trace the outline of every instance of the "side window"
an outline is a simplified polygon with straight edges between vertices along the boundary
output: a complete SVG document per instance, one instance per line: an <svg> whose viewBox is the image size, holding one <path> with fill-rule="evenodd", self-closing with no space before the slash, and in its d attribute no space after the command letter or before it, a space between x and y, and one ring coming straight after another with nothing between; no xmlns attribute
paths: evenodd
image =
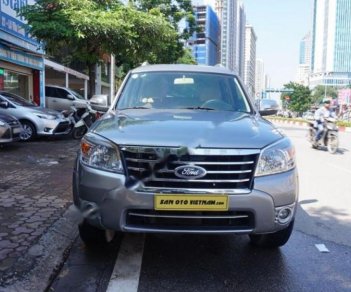
<svg viewBox="0 0 351 292"><path fill-rule="evenodd" d="M57 96L55 94L55 89L50 87L45 87L45 95L51 97Z"/></svg>
<svg viewBox="0 0 351 292"><path fill-rule="evenodd" d="M67 99L68 92L62 89L56 88L56 95L55 97L63 99Z"/></svg>

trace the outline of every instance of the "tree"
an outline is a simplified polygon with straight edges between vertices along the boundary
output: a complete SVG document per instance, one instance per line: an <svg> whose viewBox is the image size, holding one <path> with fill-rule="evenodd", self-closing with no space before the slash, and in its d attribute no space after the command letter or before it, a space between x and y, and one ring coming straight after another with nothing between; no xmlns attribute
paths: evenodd
<svg viewBox="0 0 351 292"><path fill-rule="evenodd" d="M45 44L46 53L54 55L66 50L70 52L73 59L77 59L86 65L90 79L89 86L90 94L94 92L95 86L95 65L101 61L104 54L114 53L119 62L126 60L131 63L136 64L148 59L155 59L155 56L163 56L171 48L178 47L178 33L159 11L148 13L136 10L133 6L126 6L115 0L39 0L33 5L29 5L20 10L20 15L25 17L29 25L27 29L29 33Z"/></svg>
<svg viewBox="0 0 351 292"><path fill-rule="evenodd" d="M297 83L291 82L289 83L284 85L284 88L287 89L292 90L292 92L282 94L281 97L283 104L286 103L288 109L295 112L301 113L307 111L310 107L312 103L311 94L311 92L309 88L305 86L299 84Z"/></svg>
<svg viewBox="0 0 351 292"><path fill-rule="evenodd" d="M185 21L186 25L182 29L180 35L180 39L184 40L188 40L196 30L196 21L193 10L191 0L130 0L129 2L134 4L137 7L143 11L148 12L157 10L161 12L170 22L175 29L179 32L179 25L181 21Z"/></svg>
<svg viewBox="0 0 351 292"><path fill-rule="evenodd" d="M181 59L184 61L188 58L188 53L183 44L187 40L192 36L194 32L198 30L196 24L195 14L193 10L191 0L130 0L129 3L142 11L152 13L161 13L170 23L178 33L177 45L163 43L163 48L167 53L167 54L155 56L149 61L157 63L174 63Z"/></svg>
<svg viewBox="0 0 351 292"><path fill-rule="evenodd" d="M314 88L312 96L312 102L316 105L320 104L325 96L328 97L336 98L338 95L338 93L337 88L328 86L320 85L319 85Z"/></svg>
<svg viewBox="0 0 351 292"><path fill-rule="evenodd" d="M190 49L184 49L184 51L183 56L182 56L178 59L176 63L181 64L197 64L197 63L192 54Z"/></svg>

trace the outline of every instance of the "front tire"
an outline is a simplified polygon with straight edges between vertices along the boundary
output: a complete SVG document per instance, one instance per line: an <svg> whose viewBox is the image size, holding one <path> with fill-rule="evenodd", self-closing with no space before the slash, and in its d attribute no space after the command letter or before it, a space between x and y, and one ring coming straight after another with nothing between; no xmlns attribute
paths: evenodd
<svg viewBox="0 0 351 292"><path fill-rule="evenodd" d="M73 138L78 140L82 138L85 134L87 131L87 129L85 125L84 126L76 127L73 128L72 132L72 136Z"/></svg>
<svg viewBox="0 0 351 292"><path fill-rule="evenodd" d="M249 235L251 243L252 244L259 247L270 248L276 248L284 245L289 239L291 235L293 229L294 221L292 221L287 228L281 230L274 233L266 234L253 234Z"/></svg>
<svg viewBox="0 0 351 292"><path fill-rule="evenodd" d="M80 237L87 247L94 247L104 245L106 245L114 239L115 235L116 235L114 231L103 230L91 225L86 220L82 220L84 221L78 226L79 232Z"/></svg>
<svg viewBox="0 0 351 292"><path fill-rule="evenodd" d="M22 127L23 127L23 131L20 136L20 139L23 141L32 141L36 136L36 129L34 125L31 122L27 121L21 121Z"/></svg>
<svg viewBox="0 0 351 292"><path fill-rule="evenodd" d="M339 140L338 142L338 137L333 135L334 136L330 136L328 137L327 148L328 150L331 154L335 154L337 152L338 148Z"/></svg>

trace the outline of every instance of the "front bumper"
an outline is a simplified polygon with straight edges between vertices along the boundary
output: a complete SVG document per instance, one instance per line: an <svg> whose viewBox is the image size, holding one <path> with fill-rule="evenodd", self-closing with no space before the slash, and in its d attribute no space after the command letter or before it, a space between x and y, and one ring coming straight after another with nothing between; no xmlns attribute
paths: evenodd
<svg viewBox="0 0 351 292"><path fill-rule="evenodd" d="M154 192L138 191L125 188L125 176L118 174L102 171L85 166L78 159L75 167L73 179L73 189L74 203L82 212L89 223L100 228L129 232L187 233L233 233L248 234L271 233L286 228L295 215L298 196L298 178L296 169L283 173L270 176L255 178L254 187L251 191L240 193L228 193L229 209L225 215L236 217L249 214L248 221L253 220L250 224L236 225L213 225L203 228L201 222L211 217L213 213L217 216L219 212L206 212L192 215L200 216L195 220L201 223L195 225L182 225L182 219L174 224L162 225L154 218L163 214L167 217L188 212L173 212L154 211ZM291 218L283 224L278 223L276 218L277 210L284 206L289 207L292 213ZM146 214L151 218L146 225L142 221L129 220L131 214ZM229 219L225 221L218 220L218 222L233 222ZM211 194L210 190L202 194ZM155 219L155 225L151 223Z"/></svg>
<svg viewBox="0 0 351 292"><path fill-rule="evenodd" d="M20 141L20 135L22 131L22 127L18 124L15 125L3 127L0 130L0 143L10 143L18 141Z"/></svg>
<svg viewBox="0 0 351 292"><path fill-rule="evenodd" d="M50 135L63 135L67 134L71 131L72 125L69 119L65 118L65 119L45 120L43 119L39 121L38 126L38 130L37 134L45 136Z"/></svg>

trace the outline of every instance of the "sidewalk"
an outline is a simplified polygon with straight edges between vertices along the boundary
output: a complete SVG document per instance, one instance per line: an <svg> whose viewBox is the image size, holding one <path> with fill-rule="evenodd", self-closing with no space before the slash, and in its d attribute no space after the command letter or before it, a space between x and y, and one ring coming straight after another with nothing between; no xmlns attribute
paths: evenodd
<svg viewBox="0 0 351 292"><path fill-rule="evenodd" d="M63 138L43 139L26 143L17 143L0 148L0 168L1 172L0 179L0 288L14 283L20 280L37 266L37 261L46 251L37 243L61 217L72 203L71 180L74 161L79 145L79 141ZM53 271L43 271L49 276Z"/></svg>

